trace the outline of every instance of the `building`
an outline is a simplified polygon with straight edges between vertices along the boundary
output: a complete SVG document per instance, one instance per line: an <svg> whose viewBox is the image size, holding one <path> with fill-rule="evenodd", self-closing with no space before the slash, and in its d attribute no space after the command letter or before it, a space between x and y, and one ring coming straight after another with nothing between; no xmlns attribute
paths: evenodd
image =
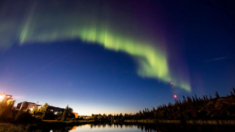
<svg viewBox="0 0 235 132"><path fill-rule="evenodd" d="M40 111L40 109L41 109L43 105L39 105L35 103L25 101L23 102L18 103L16 109L18 110L22 110L31 111L36 108ZM58 116L62 114L65 109L66 108L62 108L48 105L46 112L47 113L52 113L56 116ZM70 107L68 112L70 113L73 113L73 109L71 108ZM76 114L73 115L76 117ZM78 114L77 115L78 117Z"/></svg>
<svg viewBox="0 0 235 132"><path fill-rule="evenodd" d="M78 119L78 113L74 112L73 113L76 119L77 117Z"/></svg>
<svg viewBox="0 0 235 132"><path fill-rule="evenodd" d="M65 109L63 108L52 106L48 106L47 111L47 112L51 112L52 113L53 111L54 115L62 114ZM72 108L70 112L71 114L72 110ZM40 108L39 107L39 109L40 109Z"/></svg>
<svg viewBox="0 0 235 132"><path fill-rule="evenodd" d="M41 105L35 104L37 103L27 102L26 101L18 103L16 109L19 110L28 110L28 109L32 111L34 108L37 108Z"/></svg>

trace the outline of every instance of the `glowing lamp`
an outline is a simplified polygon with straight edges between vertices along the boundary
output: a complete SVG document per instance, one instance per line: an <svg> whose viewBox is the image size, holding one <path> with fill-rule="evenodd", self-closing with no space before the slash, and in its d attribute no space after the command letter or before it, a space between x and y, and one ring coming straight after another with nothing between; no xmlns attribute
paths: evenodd
<svg viewBox="0 0 235 132"><path fill-rule="evenodd" d="M5 96L4 95L0 95L0 100L3 100Z"/></svg>
<svg viewBox="0 0 235 132"><path fill-rule="evenodd" d="M177 98L177 95L174 95L174 98Z"/></svg>

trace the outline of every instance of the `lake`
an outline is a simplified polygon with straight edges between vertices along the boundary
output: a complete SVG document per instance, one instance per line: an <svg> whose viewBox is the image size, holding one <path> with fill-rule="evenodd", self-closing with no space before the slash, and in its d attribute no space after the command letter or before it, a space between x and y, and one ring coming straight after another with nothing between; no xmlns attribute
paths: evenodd
<svg viewBox="0 0 235 132"><path fill-rule="evenodd" d="M39 130L41 132L174 132L179 132L177 131L183 132L187 131L192 132L222 132L220 131L227 132L234 132L235 130L235 126L231 126L219 125L221 126L215 125L185 125L167 124L83 124L85 125L69 126L59 126L51 128L41 128L36 130Z"/></svg>

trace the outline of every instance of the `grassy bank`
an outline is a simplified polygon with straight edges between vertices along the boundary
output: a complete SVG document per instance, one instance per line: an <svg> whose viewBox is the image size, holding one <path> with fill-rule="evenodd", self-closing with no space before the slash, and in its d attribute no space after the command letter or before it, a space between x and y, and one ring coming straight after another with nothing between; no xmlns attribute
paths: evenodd
<svg viewBox="0 0 235 132"><path fill-rule="evenodd" d="M79 124L88 123L95 123L95 120L75 120L65 121L51 120L43 120L43 123L50 123L48 124L57 123L61 123L70 124L73 123L71 124L75 123Z"/></svg>
<svg viewBox="0 0 235 132"><path fill-rule="evenodd" d="M48 120L43 120L42 122L26 124L27 123L0 123L0 132L30 132L32 131L37 132L41 132L42 128L44 130L54 129L52 128L61 129L63 131L64 129L68 130L72 129L72 127L76 125L80 125L89 123L93 123L96 121L92 120L84 120L66 121Z"/></svg>
<svg viewBox="0 0 235 132"><path fill-rule="evenodd" d="M29 132L29 127L31 126L27 125L14 124L10 123L0 123L0 132Z"/></svg>

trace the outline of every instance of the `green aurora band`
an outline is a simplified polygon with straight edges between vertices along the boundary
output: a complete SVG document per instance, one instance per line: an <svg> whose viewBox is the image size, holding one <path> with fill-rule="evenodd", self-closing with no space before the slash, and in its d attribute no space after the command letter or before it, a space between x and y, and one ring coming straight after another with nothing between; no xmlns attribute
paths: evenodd
<svg viewBox="0 0 235 132"><path fill-rule="evenodd" d="M190 85L185 82L174 81L174 79L170 76L168 63L167 62L167 58L165 54L159 49L154 48L154 47L147 43L143 42L133 39L129 39L128 37L124 37L119 35L115 35L115 34L107 30L98 30L95 28L86 28L80 31L80 35L79 37L84 41L91 42L95 42L103 46L108 49L116 51L121 51L129 54L137 59L139 65L138 70L138 75L145 77L156 78L163 81L168 83L173 82L175 86L185 89L187 91L191 91Z"/></svg>
<svg viewBox="0 0 235 132"><path fill-rule="evenodd" d="M55 32L53 33L44 33L40 35L36 36L28 35L29 25L26 21L26 25L23 29L20 35L20 40L21 44L27 43L38 42L51 42L61 40L81 39L83 41L90 43L99 44L103 46L107 49L111 50L124 52L134 57L137 61L139 65L138 70L138 74L142 77L156 78L157 79L168 83L173 82L176 87L180 87L187 91L191 91L190 85L186 82L184 82L178 79L171 77L169 68L166 55L159 49L157 49L150 44L145 42L142 42L136 39L132 39L121 35L115 34L115 32L106 27L107 28L98 28L95 26L89 26L87 27L81 26L80 30L76 30L76 28L69 30L72 32L66 32L66 35L62 35Z"/></svg>
<svg viewBox="0 0 235 132"><path fill-rule="evenodd" d="M34 3L31 7L29 12L24 14L19 22L13 23L8 24L7 19L3 19L6 21L0 21L0 34L8 37L11 36L15 36L14 38L19 41L20 45L31 44L38 42L42 43L47 42L54 42L59 41L74 40L79 39L87 43L95 44L99 44L107 49L119 52L123 52L128 54L136 60L138 64L138 70L137 72L139 76L144 77L152 78L167 83L173 82L174 86L181 88L189 92L191 92L190 83L178 75L173 75L173 74L168 63L168 59L164 49L156 46L160 44L155 41L145 37L140 38L135 36L135 31L130 30L129 32L120 26L117 22L112 25L115 21L104 20L97 19L96 11L90 11L87 9L79 12L87 12L83 14L80 14L75 13L68 17L69 12L62 12L60 15L53 13L58 11L52 11L51 7L42 11L37 11L37 6L41 7L46 5L42 3ZM7 46L13 44L5 44L10 42L13 38L6 38L1 37L2 39L0 44L0 48L9 47L11 46ZM18 29L17 33L13 34L11 33ZM13 16L11 21L15 21ZM54 19L51 18L54 14ZM108 25L107 21L110 23ZM83 8L82 6L79 8ZM79 9L78 7L75 9ZM121 18L125 20L125 18Z"/></svg>

